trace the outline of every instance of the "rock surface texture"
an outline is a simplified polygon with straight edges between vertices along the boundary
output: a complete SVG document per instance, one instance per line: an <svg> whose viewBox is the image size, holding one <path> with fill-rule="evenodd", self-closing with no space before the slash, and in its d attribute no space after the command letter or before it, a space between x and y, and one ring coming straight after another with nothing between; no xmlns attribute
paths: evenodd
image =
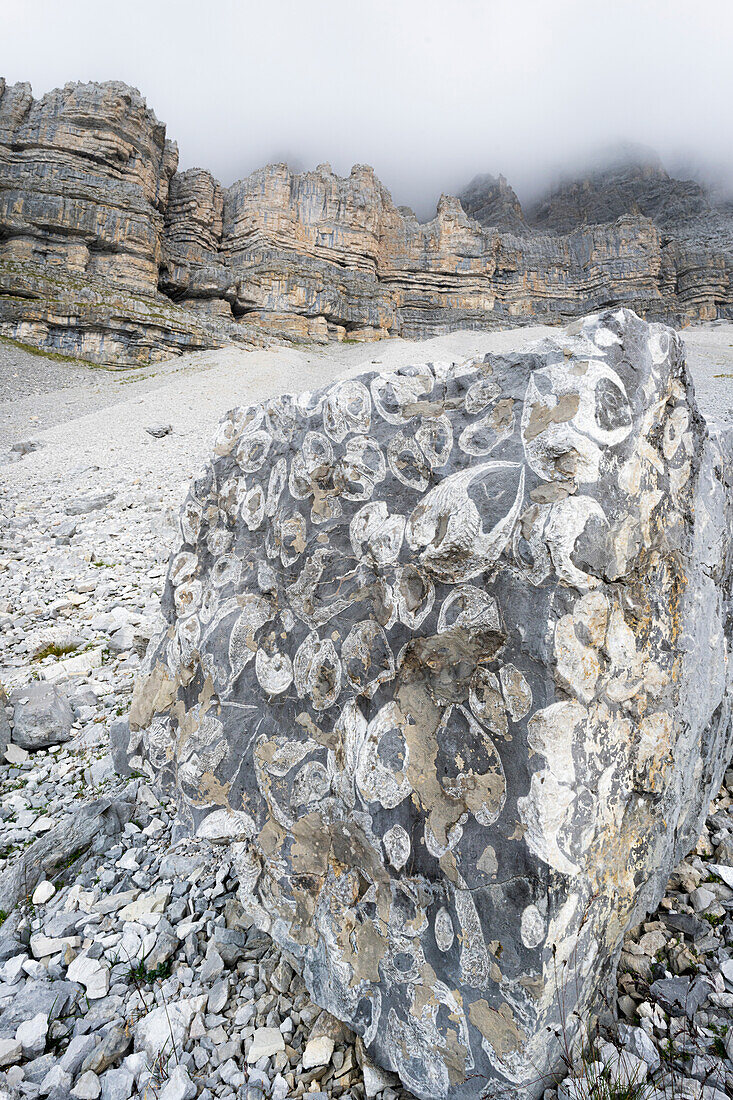
<svg viewBox="0 0 733 1100"><path fill-rule="evenodd" d="M242 906L293 959L314 999L360 1034L371 1057L420 1097L540 1096L561 1059L557 1030L585 1017L616 964L625 932L661 899L669 872L694 841L731 751L730 625L733 577L727 535L733 516L730 440L707 428L695 405L678 336L619 309L592 317L527 353L363 375L315 392L233 411L221 424L212 461L194 480L181 517L183 548L171 559L164 602L168 626L148 650L130 713L132 763L176 787L182 824L200 838L222 843L238 875Z"/></svg>
<svg viewBox="0 0 733 1100"><path fill-rule="evenodd" d="M157 292L164 222L170 183L178 162L177 146L166 139L165 129L137 91L119 82L70 84L34 101L29 84L8 85L0 78L0 334L54 351L98 361L133 365L222 342L203 332L200 321Z"/></svg>
<svg viewBox="0 0 733 1100"><path fill-rule="evenodd" d="M270 334L293 340L372 339L388 335L421 338L460 328L568 320L611 304L627 306L651 319L682 322L733 315L733 212L715 205L699 184L671 179L658 165L632 165L560 187L526 216L504 177L478 176L458 199L442 196L434 219L422 225L406 207L397 207L370 167L357 164L346 179L334 175L327 164L299 175L283 164L267 166L226 189L202 168L176 173L178 150L138 91L118 82L70 84L34 101L29 84L8 85L0 78L0 335L54 351L105 363L133 365L235 340L262 344Z"/></svg>

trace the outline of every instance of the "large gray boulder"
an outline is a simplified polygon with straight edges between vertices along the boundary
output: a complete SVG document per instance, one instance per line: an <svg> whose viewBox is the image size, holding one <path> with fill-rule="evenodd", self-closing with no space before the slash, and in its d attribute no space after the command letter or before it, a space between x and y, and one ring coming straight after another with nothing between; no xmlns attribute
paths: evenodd
<svg viewBox="0 0 733 1100"><path fill-rule="evenodd" d="M709 432L696 407L678 335L621 309L590 318L529 352L464 364L425 364L389 375L372 372L313 392L232 411L221 425L212 462L194 480L181 519L183 546L170 563L164 603L169 626L148 650L130 715L132 762L177 788L182 827L225 845L238 870L244 909L295 959L315 1000L362 1035L369 1054L421 1098L540 1095L576 1027L613 973L624 932L659 902L670 870L691 845L731 753L730 665L732 469L730 440Z"/></svg>
<svg viewBox="0 0 733 1100"><path fill-rule="evenodd" d="M49 683L38 682L27 685L13 696L14 704L12 742L27 750L32 751L68 741L71 736L71 729L74 718L72 709L63 691Z"/></svg>

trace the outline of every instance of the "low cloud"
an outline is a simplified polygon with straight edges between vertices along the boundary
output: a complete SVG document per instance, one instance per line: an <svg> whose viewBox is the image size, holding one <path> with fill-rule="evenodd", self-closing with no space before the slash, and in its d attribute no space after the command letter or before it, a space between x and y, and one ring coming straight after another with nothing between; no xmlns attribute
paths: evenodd
<svg viewBox="0 0 733 1100"><path fill-rule="evenodd" d="M285 160L298 169L327 161L342 175L358 162L371 163L398 203L409 205L423 218L431 216L441 192L456 193L478 172L503 173L526 203L552 180L599 161L604 148L629 141L654 148L668 167L695 176L710 176L725 189L733 178L733 68L729 57L733 31L733 5L727 0L709 0L703 7L681 0L515 0L511 5L495 0L271 0L267 3L224 0L208 6L197 0L129 0L122 9L103 8L94 0L17 0L3 18L5 76L10 80L30 80L37 96L70 80L122 79L140 89L179 145L181 167L203 166L227 185L270 160Z"/></svg>

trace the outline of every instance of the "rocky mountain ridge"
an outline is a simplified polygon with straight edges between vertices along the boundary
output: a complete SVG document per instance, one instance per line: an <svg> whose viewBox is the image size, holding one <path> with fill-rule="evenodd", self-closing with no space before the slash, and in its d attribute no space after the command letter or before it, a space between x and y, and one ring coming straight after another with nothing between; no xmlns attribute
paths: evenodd
<svg viewBox="0 0 733 1100"><path fill-rule="evenodd" d="M672 179L657 165L627 166L560 187L528 212L503 177L479 176L458 198L442 195L434 219L421 225L406 207L398 208L370 166L358 165L343 179L325 165L297 174L283 164L270 165L225 188L203 168L177 172L178 150L139 92L119 82L68 84L35 101L29 84L6 85L0 78L0 335L50 350L103 363L134 365L235 340L261 344L271 336L297 340L421 338L460 328L496 327L536 322L560 323L609 305L625 305L648 318L678 324L733 315L733 213L715 205L700 185Z"/></svg>

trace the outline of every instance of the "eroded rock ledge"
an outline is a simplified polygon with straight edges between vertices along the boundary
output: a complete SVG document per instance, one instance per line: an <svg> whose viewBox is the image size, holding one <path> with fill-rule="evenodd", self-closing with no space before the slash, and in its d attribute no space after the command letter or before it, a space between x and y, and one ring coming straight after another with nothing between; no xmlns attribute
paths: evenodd
<svg viewBox="0 0 733 1100"><path fill-rule="evenodd" d="M425 1100L476 1096L539 1096L561 1059L560 1032L572 1033L614 971L624 934L660 901L670 871L692 844L733 749L730 660L733 574L728 535L733 517L731 443L707 428L696 407L679 336L624 309L592 317L527 353L363 375L320 390L233 411L221 424L212 460L194 480L181 519L183 546L171 560L164 602L168 626L149 648L130 714L132 763L175 787L182 827L225 846L238 871L242 906L293 958L315 1000L359 1033L371 1055Z"/></svg>
<svg viewBox="0 0 733 1100"><path fill-rule="evenodd" d="M34 101L29 84L6 85L0 78L0 334L93 361L130 365L232 340L262 342L270 334L301 340L369 339L390 335L422 338L458 328L564 321L612 304L627 306L649 318L677 323L733 315L733 215L728 207L716 208L700 186L672 179L658 167L645 167L560 188L527 216L504 178L478 177L459 199L442 196L434 220L422 225L406 208L397 208L369 166L355 166L348 178L335 177L327 164L301 175L273 164L226 188L201 168L177 173L177 148L138 92L120 83L70 84Z"/></svg>

